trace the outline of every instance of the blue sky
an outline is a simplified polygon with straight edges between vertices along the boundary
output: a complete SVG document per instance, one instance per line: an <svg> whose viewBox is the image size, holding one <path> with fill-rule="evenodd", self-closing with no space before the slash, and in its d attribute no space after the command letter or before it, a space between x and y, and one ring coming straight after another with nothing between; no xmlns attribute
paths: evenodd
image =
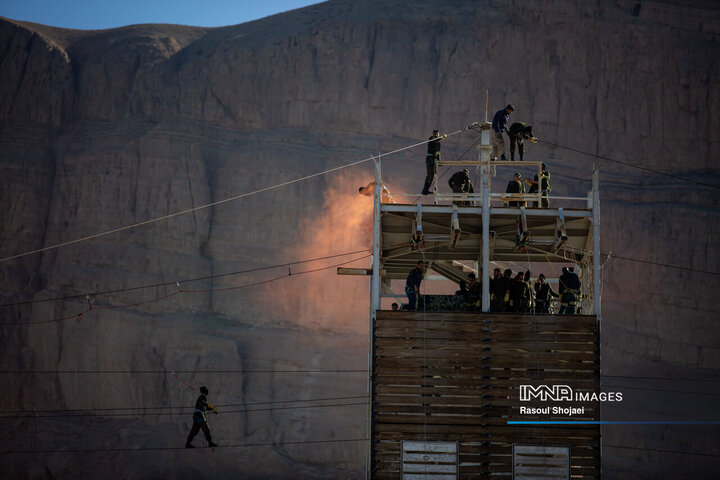
<svg viewBox="0 0 720 480"><path fill-rule="evenodd" d="M0 0L0 16L60 27L78 29L103 29L141 23L164 23L212 27L238 24L320 2L319 0L197 0Z"/></svg>

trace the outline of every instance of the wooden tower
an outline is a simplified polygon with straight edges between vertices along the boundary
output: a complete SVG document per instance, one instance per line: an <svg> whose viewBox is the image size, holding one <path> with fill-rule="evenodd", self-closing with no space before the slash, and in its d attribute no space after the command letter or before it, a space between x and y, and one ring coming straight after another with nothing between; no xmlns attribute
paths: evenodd
<svg viewBox="0 0 720 480"><path fill-rule="evenodd" d="M375 188L374 209L373 263L371 285L369 377L369 448L367 476L373 479L435 480L489 478L600 478L600 452L599 404L591 401L578 401L576 395L598 393L600 365L599 338L600 298L598 171L593 171L593 188L587 197L549 197L550 207L540 209L540 194L512 195L491 191L491 171L509 166L541 168L540 162L490 162L491 125L487 122L473 126L480 129L481 141L475 161L441 161L437 164L475 168L482 183L479 193L441 193L436 180L433 205L382 203L381 188ZM489 274L491 262L574 264L580 269L583 284L582 315L545 315L490 312ZM403 280L421 258L429 270L456 282L473 270L482 281L482 299L477 309L431 308L427 306L414 311L392 311L382 308L382 298L403 296L392 291L392 279ZM382 185L380 160L375 163L375 185ZM527 202L528 207L506 206L508 200Z"/></svg>

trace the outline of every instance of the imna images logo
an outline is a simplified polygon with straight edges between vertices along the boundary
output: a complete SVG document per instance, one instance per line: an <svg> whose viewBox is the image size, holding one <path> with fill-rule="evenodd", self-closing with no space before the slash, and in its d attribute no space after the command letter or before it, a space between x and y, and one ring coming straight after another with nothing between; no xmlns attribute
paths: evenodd
<svg viewBox="0 0 720 480"><path fill-rule="evenodd" d="M544 402L551 401L557 402L564 401L595 402L617 402L622 401L622 392L588 392L574 391L569 385L540 385L536 386L530 385L520 385L520 401L531 401L536 399Z"/></svg>
<svg viewBox="0 0 720 480"><path fill-rule="evenodd" d="M538 399L541 401L573 401L573 392L572 388L566 385L555 385L551 386L545 385L534 386L530 385L520 385L520 401L530 401L534 399Z"/></svg>

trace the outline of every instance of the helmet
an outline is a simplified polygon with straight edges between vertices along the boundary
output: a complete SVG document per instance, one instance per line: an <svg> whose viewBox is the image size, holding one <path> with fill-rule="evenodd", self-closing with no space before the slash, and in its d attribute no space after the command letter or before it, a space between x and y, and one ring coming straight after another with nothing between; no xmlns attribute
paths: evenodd
<svg viewBox="0 0 720 480"><path fill-rule="evenodd" d="M200 392L205 395L207 395L209 392L206 386L201 386L200 388Z"/></svg>

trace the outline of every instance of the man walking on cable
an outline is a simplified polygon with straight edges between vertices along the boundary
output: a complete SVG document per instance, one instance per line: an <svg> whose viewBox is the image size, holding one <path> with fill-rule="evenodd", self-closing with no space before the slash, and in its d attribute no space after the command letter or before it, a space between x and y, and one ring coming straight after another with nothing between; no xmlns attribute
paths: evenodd
<svg viewBox="0 0 720 480"><path fill-rule="evenodd" d="M216 414L218 413L214 406L213 406L207 402L207 396L209 392L207 387L203 386L199 388L201 393L196 402L195 409L193 416L193 425L186 441L185 448L194 448L192 441L201 428L208 442L210 448L219 446L213 442L212 439L206 416L206 411L211 411Z"/></svg>

